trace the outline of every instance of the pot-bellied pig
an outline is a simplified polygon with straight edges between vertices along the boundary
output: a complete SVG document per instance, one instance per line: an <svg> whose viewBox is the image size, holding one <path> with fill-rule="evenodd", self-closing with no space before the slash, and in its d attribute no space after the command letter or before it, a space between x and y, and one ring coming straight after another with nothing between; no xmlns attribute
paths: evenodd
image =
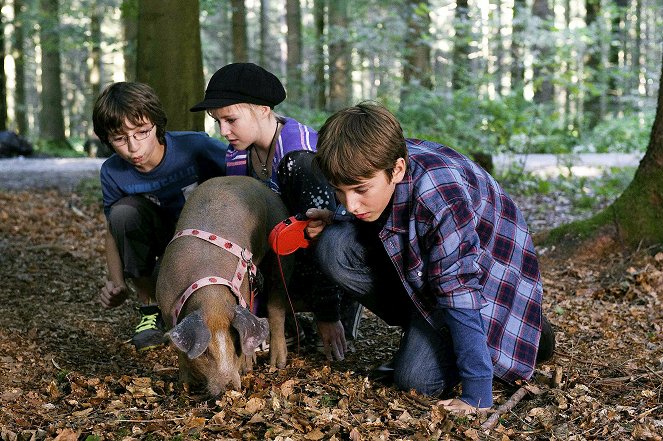
<svg viewBox="0 0 663 441"><path fill-rule="evenodd" d="M240 375L252 369L256 348L270 335L270 365L285 367L287 352L284 332L285 302L283 279L287 280L292 264L286 259L276 266L276 258L269 249L268 236L271 229L280 221L287 217L287 211L278 195L257 180L249 177L238 176L211 178L196 188L186 202L177 224L175 236L167 247L160 264L156 293L157 299L167 325L172 327L167 334L179 353L180 379L185 385L205 383L211 395L218 395L228 387L240 389ZM251 294L257 290L260 273L256 274L257 265L272 277L265 281L264 295L256 298ZM268 319L258 318L254 313L258 302L263 302L261 308L266 311Z"/></svg>

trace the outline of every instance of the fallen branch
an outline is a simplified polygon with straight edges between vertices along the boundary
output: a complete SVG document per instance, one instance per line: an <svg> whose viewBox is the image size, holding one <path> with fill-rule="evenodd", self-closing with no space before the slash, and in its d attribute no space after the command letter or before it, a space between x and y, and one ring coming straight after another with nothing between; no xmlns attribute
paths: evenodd
<svg viewBox="0 0 663 441"><path fill-rule="evenodd" d="M510 411L530 392L536 395L540 394L541 392L536 386L530 385L526 385L519 388L506 402L499 406L495 412L481 425L481 429L493 429L497 424L502 415Z"/></svg>

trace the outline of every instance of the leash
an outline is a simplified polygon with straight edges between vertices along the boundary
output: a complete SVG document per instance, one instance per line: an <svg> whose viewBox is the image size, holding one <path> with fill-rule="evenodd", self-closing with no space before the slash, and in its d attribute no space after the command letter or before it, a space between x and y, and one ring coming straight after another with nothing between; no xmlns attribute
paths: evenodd
<svg viewBox="0 0 663 441"><path fill-rule="evenodd" d="M295 327L297 342L297 354L300 350L300 331L295 309L288 291L285 275L283 270L281 256L292 254L300 248L307 248L309 245L309 241L305 236L305 229L308 225L309 221L307 217L303 214L297 214L286 219L278 223L272 230L269 235L268 239L270 246L276 255L281 279L288 299L295 323Z"/></svg>

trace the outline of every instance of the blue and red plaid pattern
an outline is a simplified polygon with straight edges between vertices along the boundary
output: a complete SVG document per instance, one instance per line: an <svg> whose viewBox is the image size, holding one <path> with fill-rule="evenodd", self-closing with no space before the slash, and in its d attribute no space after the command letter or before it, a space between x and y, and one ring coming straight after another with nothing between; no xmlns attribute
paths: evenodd
<svg viewBox="0 0 663 441"><path fill-rule="evenodd" d="M434 326L432 316L435 309L446 308L480 309L488 330L487 339L496 376L506 381L530 378L533 372L541 330L542 313L541 309L542 289L537 258L528 228L522 214L495 179L468 158L448 147L426 141L408 140L408 171L403 181L396 186L391 215L380 235L387 251L395 265L406 289L417 307Z"/></svg>

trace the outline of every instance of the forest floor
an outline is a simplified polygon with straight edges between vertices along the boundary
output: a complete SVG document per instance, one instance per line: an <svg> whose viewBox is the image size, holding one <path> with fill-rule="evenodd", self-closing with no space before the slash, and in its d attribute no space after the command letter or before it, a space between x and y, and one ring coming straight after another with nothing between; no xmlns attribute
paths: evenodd
<svg viewBox="0 0 663 441"><path fill-rule="evenodd" d="M539 249L544 287L544 306L556 332L557 348L553 360L540 366L529 385L505 385L495 381L495 408L522 399L493 422L491 415L463 417L449 414L436 405L436 400L371 381L369 372L392 355L398 342L399 330L388 326L369 313L365 314L355 351L342 362L330 363L306 344L291 352L286 369L271 370L260 357L254 372L243 377L242 391L229 391L215 399L182 390L177 381L178 372L175 351L168 346L145 354L136 352L129 342L137 317L134 302L107 312L95 301L105 276L103 253L104 220L100 205L79 191L35 189L26 191L0 189L0 440L151 440L166 439L231 440L399 440L663 440L663 248L647 248L628 253L612 249L581 249L573 258L561 257L552 248ZM565 201L551 195L516 198L535 231L570 221L576 216Z"/></svg>

